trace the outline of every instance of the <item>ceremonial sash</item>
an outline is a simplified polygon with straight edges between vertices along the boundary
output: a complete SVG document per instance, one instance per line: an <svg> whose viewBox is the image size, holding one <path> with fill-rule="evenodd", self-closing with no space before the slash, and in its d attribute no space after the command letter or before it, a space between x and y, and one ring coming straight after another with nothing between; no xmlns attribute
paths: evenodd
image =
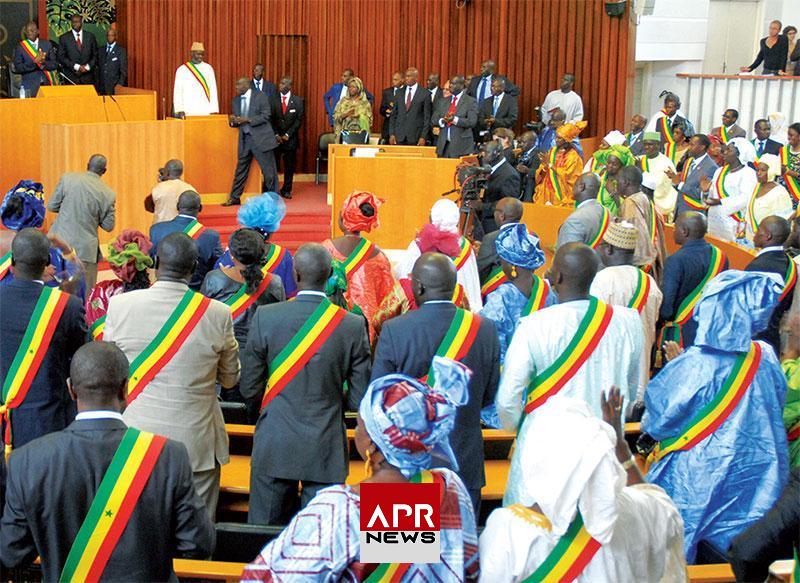
<svg viewBox="0 0 800 583"><path fill-rule="evenodd" d="M798 420L788 429L787 433L787 437L788 441L794 441L800 438L800 420Z"/></svg>
<svg viewBox="0 0 800 583"><path fill-rule="evenodd" d="M755 214L755 204L760 187L760 184L757 184L750 198L748 206L748 219L750 223L753 233L755 233L758 229L759 223L756 219Z"/></svg>
<svg viewBox="0 0 800 583"><path fill-rule="evenodd" d="M346 277L350 277L350 275L358 270L370 257L375 247L374 243L371 242L362 236L359 242L343 263L343 267L345 272Z"/></svg>
<svg viewBox="0 0 800 583"><path fill-rule="evenodd" d="M95 582L100 580L107 563L127 525L144 488L148 481L165 443L167 438L128 427L100 483L84 520L72 544L60 576L59 582Z"/></svg>
<svg viewBox="0 0 800 583"><path fill-rule="evenodd" d="M727 144L730 139L726 128L724 125L720 125L720 137L722 141L723 144Z"/></svg>
<svg viewBox="0 0 800 583"><path fill-rule="evenodd" d="M784 276L784 286L778 300L779 304L792 290L794 288L797 281L797 268L796 264L792 258L788 256L789 263L787 270Z"/></svg>
<svg viewBox="0 0 800 583"><path fill-rule="evenodd" d="M611 321L613 313L612 307L594 297L590 297L587 311L580 323L572 339L562 353L555 361L532 380L527 390L525 412L530 413L543 404L552 396L558 393L563 387L578 371L589 358L601 340Z"/></svg>
<svg viewBox="0 0 800 583"><path fill-rule="evenodd" d="M788 173L783 175L787 190L789 191L795 202L800 201L800 179L790 176ZM781 148L780 153L781 165L789 169L790 153L790 146L787 144Z"/></svg>
<svg viewBox="0 0 800 583"><path fill-rule="evenodd" d="M793 558L794 562L792 571L790 579L790 583L800 583L800 559L798 556L798 552L795 547L793 554Z"/></svg>
<svg viewBox="0 0 800 583"><path fill-rule="evenodd" d="M484 299L501 285L509 281L501 267L497 266L490 274L486 281L481 288L481 293Z"/></svg>
<svg viewBox="0 0 800 583"><path fill-rule="evenodd" d="M642 269L637 269L637 284L633 296L628 305L629 308L637 309L638 314L642 312L648 299L651 287L650 277Z"/></svg>
<svg viewBox="0 0 800 583"><path fill-rule="evenodd" d="M10 270L12 263L12 254L10 250L9 252L4 255L0 258L0 280L4 279Z"/></svg>
<svg viewBox="0 0 800 583"><path fill-rule="evenodd" d="M588 533L579 512L564 534L544 561L531 575L524 579L524 583L546 583L569 582L574 581L582 572L600 548L601 544Z"/></svg>
<svg viewBox="0 0 800 583"><path fill-rule="evenodd" d="M648 201L650 208L649 226L648 224L652 244L657 247L658 230L657 227L657 212L653 201L648 198Z"/></svg>
<svg viewBox="0 0 800 583"><path fill-rule="evenodd" d="M243 284L237 292L224 302L231 310L232 320L235 321L248 310L248 309L268 288L273 276L262 267L263 277L257 288L251 295L246 292L247 284Z"/></svg>
<svg viewBox="0 0 800 583"><path fill-rule="evenodd" d="M597 173L599 173L604 167L598 160L593 157L592 157L590 161L590 172Z"/></svg>
<svg viewBox="0 0 800 583"><path fill-rule="evenodd" d="M716 246L711 245L711 252L709 266L706 273L701 281L681 303L678 308L674 322L682 326L691 318L695 306L701 295L706 284L723 270L724 266L725 256Z"/></svg>
<svg viewBox="0 0 800 583"><path fill-rule="evenodd" d="M665 141L664 148L664 153L676 164L675 157L677 150L674 137L670 128L668 118L665 112L662 111L663 115L659 120L659 126Z"/></svg>
<svg viewBox="0 0 800 583"><path fill-rule="evenodd" d="M97 341L102 341L105 325L107 315L105 314L94 321L90 328L92 335L93 339Z"/></svg>
<svg viewBox="0 0 800 583"><path fill-rule="evenodd" d="M456 283L453 294L451 300L458 308L464 304L465 291L461 284ZM411 297L413 298L413 293Z"/></svg>
<svg viewBox="0 0 800 583"><path fill-rule="evenodd" d="M762 353L759 343L751 342L748 352L740 354L735 362L732 370L726 378L723 385L711 401L698 412L678 436L658 442L648 461L652 463L660 460L671 452L689 450L709 436L723 424L736 407L751 384L760 364Z"/></svg>
<svg viewBox="0 0 800 583"><path fill-rule="evenodd" d="M649 160L647 156L643 155L639 160L641 170L644 172L649 172L650 170Z"/></svg>
<svg viewBox="0 0 800 583"><path fill-rule="evenodd" d="M690 196L682 192L682 198L685 203L693 210L702 212L707 211L709 207L700 201L696 200Z"/></svg>
<svg viewBox="0 0 800 583"><path fill-rule="evenodd" d="M189 289L184 295L165 323L150 343L132 362L129 369L130 381L129 380L127 403L132 403L178 351L202 318L210 304L211 300Z"/></svg>
<svg viewBox="0 0 800 583"><path fill-rule="evenodd" d="M726 189L724 182L730 171L730 167L726 164L718 174L715 182L716 188L721 200L731 197ZM739 211L730 215L737 223L743 223L744 219Z"/></svg>
<svg viewBox="0 0 800 583"><path fill-rule="evenodd" d="M461 237L460 242L460 248L459 253L453 260L458 271L464 266L472 250L471 246L469 242L465 237Z"/></svg>
<svg viewBox="0 0 800 583"><path fill-rule="evenodd" d="M267 254L266 263L262 268L262 272L267 273L273 273L280 264L286 254L286 250L281 246L274 243L271 243L270 249Z"/></svg>
<svg viewBox="0 0 800 583"><path fill-rule="evenodd" d="M189 61L184 64L187 68L201 85L206 96L209 102L211 101L211 97L210 88L205 78L197 66L193 63Z"/></svg>
<svg viewBox="0 0 800 583"><path fill-rule="evenodd" d="M270 373L262 402L262 409L284 389L312 358L335 330L347 312L333 304L325 298L311 314L287 344L269 364Z"/></svg>
<svg viewBox="0 0 800 583"><path fill-rule="evenodd" d="M557 172L556 174L555 168L557 152L557 148L553 147L550 151L548 170L548 177L554 190L557 201L563 201L563 195L561 187L558 181Z"/></svg>
<svg viewBox="0 0 800 583"><path fill-rule="evenodd" d="M27 39L25 39L19 43L25 52L30 57L45 76L49 85L57 85L57 78L52 71L45 70L43 64L37 63L35 61L38 54L38 50L33 43Z"/></svg>
<svg viewBox="0 0 800 583"><path fill-rule="evenodd" d="M205 229L205 228L197 219L193 219L182 231L196 241Z"/></svg>
<svg viewBox="0 0 800 583"><path fill-rule="evenodd" d="M589 242L589 246L595 249L598 247L604 236L608 228L610 220L610 212L605 206L601 206L603 213L599 229L597 233L593 239Z"/></svg>
<svg viewBox="0 0 800 583"><path fill-rule="evenodd" d="M480 325L480 318L471 312L458 307L445 335L434 355L458 361L466 357L474 342ZM435 377L432 364L427 375L422 381L434 387Z"/></svg>
<svg viewBox="0 0 800 583"><path fill-rule="evenodd" d="M604 192L607 192L606 189L607 171L604 170L601 174L600 179L600 184L598 192L596 199L602 204L604 199Z"/></svg>
<svg viewBox="0 0 800 583"><path fill-rule="evenodd" d="M545 307L547 298L549 294L549 285L539 276L533 275L533 282L531 290L531 294L522 312L522 317L527 316Z"/></svg>

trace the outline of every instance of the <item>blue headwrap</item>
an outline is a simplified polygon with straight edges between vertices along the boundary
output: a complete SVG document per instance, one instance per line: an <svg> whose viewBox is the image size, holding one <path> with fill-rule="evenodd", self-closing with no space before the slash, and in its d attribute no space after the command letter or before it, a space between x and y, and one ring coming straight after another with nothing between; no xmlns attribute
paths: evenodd
<svg viewBox="0 0 800 583"><path fill-rule="evenodd" d="M539 238L535 235L529 234L525 225L516 223L500 229L499 233L495 242L495 247L500 258L513 265L526 269L534 270L542 266L545 262L545 256L540 247Z"/></svg>
<svg viewBox="0 0 800 583"><path fill-rule="evenodd" d="M271 192L266 192L261 195L247 199L240 208L237 215L238 221L240 225L258 230L268 234L275 233L280 228L280 224L286 213L286 206L284 201L277 193Z"/></svg>
<svg viewBox="0 0 800 583"><path fill-rule="evenodd" d="M467 387L472 372L460 362L434 356L433 365L436 382L434 389L409 376L400 374L390 374L377 379L370 384L359 408L359 413L364 422L367 432L389 464L398 468L407 479L432 466L434 457L447 462L455 472L459 468L450 444L448 437L455 423L456 407L466 404L469 398Z"/></svg>
<svg viewBox="0 0 800 583"><path fill-rule="evenodd" d="M43 200L43 188L42 184L28 180L23 180L7 192L0 206L0 215L3 225L10 230L18 231L25 228L38 228L42 226L45 216L45 208ZM15 216L7 216L7 207L10 201L15 198L22 199L22 212Z"/></svg>
<svg viewBox="0 0 800 583"><path fill-rule="evenodd" d="M769 319L781 293L782 283L777 275L760 272L746 272L735 270L728 270L718 275L707 284L700 299L695 306L693 317L698 325L695 344L732 352L743 352L748 350L752 337L767 327Z"/></svg>

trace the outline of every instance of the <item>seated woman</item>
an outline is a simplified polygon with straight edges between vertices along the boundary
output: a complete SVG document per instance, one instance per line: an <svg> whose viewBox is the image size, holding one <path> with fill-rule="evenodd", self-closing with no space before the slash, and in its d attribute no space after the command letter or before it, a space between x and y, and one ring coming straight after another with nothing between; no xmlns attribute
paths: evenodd
<svg viewBox="0 0 800 583"><path fill-rule="evenodd" d="M793 212L791 196L784 186L776 182L776 178L781 175L781 162L778 156L770 154L763 154L756 164L757 184L751 195L748 203L746 216L747 226L746 234L748 241L752 244L754 235L760 223L765 217L774 215L789 219Z"/></svg>
<svg viewBox="0 0 800 583"><path fill-rule="evenodd" d="M492 583L527 581L627 582L687 581L683 550L683 524L675 506L661 488L645 483L624 437L621 417L623 404L618 390L612 387L608 399L601 397L604 421L597 419L583 401L557 395L548 400L530 420L531 439L521 453L526 471L522 488L524 497L520 503L493 511L480 537L481 579Z"/></svg>
<svg viewBox="0 0 800 583"><path fill-rule="evenodd" d="M372 120L372 107L368 100L361 79L353 76L348 83L347 95L340 100L335 107L333 115L335 139L335 143L368 143Z"/></svg>
<svg viewBox="0 0 800 583"><path fill-rule="evenodd" d="M41 184L28 180L22 180L6 193L0 206L0 219L3 225L8 231L0 230L0 284L11 282L14 278L11 266L11 244L17 232L26 228L41 229L45 219L45 208L43 200L43 188ZM47 286L58 287L63 291L77 295L83 301L86 292L83 265L70 245L55 235L48 235L51 244L50 253L50 264L45 271L44 282Z"/></svg>
<svg viewBox="0 0 800 583"><path fill-rule="evenodd" d="M347 282L344 294L350 310L361 311L369 324L380 304L389 293L394 285L391 265L387 257L377 246L361 235L379 227L378 208L384 201L367 192L353 192L345 200L339 215L339 226L345 235L332 239L327 239L322 243L331 254L334 260L340 262ZM374 329L370 323L369 332L371 341L375 335Z"/></svg>
<svg viewBox="0 0 800 583"><path fill-rule="evenodd" d="M573 142L587 125L586 121L579 121L574 124L566 123L556 129L555 145L548 153L541 152L539 155L541 163L536 173L536 181L537 185L534 196L534 202L564 206L573 206L572 189L582 170L583 161Z"/></svg>
<svg viewBox="0 0 800 583"><path fill-rule="evenodd" d="M611 130L601 141L595 153L606 150L615 145L624 145L626 141L626 138L624 134L618 130ZM583 173L593 172L599 177L604 169L605 168L604 164L599 161L596 155L592 155L583 167Z"/></svg>
<svg viewBox="0 0 800 583"><path fill-rule="evenodd" d="M266 192L259 196L247 199L238 210L237 217L238 222L241 227L253 229L261 235L266 244L265 261L264 266L268 272L279 276L284 288L287 299L296 296L297 288L293 273L293 260L291 254L283 247L270 241L271 236L280 229L280 224L286 214L286 204L278 194L273 192ZM214 266L218 269L223 266L232 267L234 264L229 250L226 250Z"/></svg>
<svg viewBox="0 0 800 583"><path fill-rule="evenodd" d="M102 341L107 310L111 297L134 290L149 288L151 284L148 271L153 265L153 261L149 254L152 247L151 241L142 232L135 230L125 230L108 245L108 252L107 259L112 271L118 279L104 280L99 282L92 288L86 301L86 321L95 340Z"/></svg>
<svg viewBox="0 0 800 583"><path fill-rule="evenodd" d="M467 384L471 375L467 368L456 361L435 357L433 364L437 386L432 388L408 376L395 374L376 379L370 384L360 405L355 440L357 449L366 462L367 477L362 483L406 483L424 478L440 484L443 489L441 509L441 563L402 564L391 580L395 582L426 581L460 581L477 579L478 563L476 525L468 492L455 471L458 467L448 439L455 422L456 408L468 402ZM364 581L383 565L360 563L360 484L333 486L320 491L310 504L298 513L278 538L270 542L244 571L241 581L309 580L320 581ZM431 469L443 463L452 469Z"/></svg>
<svg viewBox="0 0 800 583"><path fill-rule="evenodd" d="M617 191L617 183L621 169L636 164L636 160L628 147L623 145L615 145L606 149L595 152L593 156L604 169L600 171L600 190L598 194L598 201L614 215L618 215L621 204Z"/></svg>

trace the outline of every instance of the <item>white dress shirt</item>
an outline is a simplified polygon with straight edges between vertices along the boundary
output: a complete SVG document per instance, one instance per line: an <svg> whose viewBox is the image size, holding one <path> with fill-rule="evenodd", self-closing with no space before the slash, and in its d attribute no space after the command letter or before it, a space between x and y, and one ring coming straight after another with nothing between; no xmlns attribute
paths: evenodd
<svg viewBox="0 0 800 583"><path fill-rule="evenodd" d="M583 119L584 113L582 101L580 96L576 92L572 91L565 93L559 89L549 92L541 107L542 122L547 124L551 117L550 111L556 108L560 109L566 114L566 123L574 123Z"/></svg>
<svg viewBox="0 0 800 583"><path fill-rule="evenodd" d="M79 413L75 416L75 421L86 420L109 419L115 419L124 423L124 419L121 413L116 411L104 410L94 410L92 411L87 411Z"/></svg>
<svg viewBox="0 0 800 583"><path fill-rule="evenodd" d="M82 45L83 41L82 38L82 34L83 30L77 32L73 30L73 34L77 44L78 42ZM74 71L79 72L81 65L76 63L73 66ZM91 70L90 69L90 65L88 63L84 65L87 71ZM37 47L38 45L38 38L37 40Z"/></svg>
<svg viewBox="0 0 800 583"><path fill-rule="evenodd" d="M407 102L412 102L418 87L418 84L415 84L411 86L406 86L403 98L403 106ZM410 92L410 97L409 95Z"/></svg>

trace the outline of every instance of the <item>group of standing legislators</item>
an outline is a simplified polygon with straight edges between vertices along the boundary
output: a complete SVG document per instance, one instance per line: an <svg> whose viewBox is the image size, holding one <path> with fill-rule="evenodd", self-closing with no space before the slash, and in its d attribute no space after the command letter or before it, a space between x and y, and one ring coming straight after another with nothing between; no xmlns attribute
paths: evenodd
<svg viewBox="0 0 800 583"><path fill-rule="evenodd" d="M39 27L33 20L25 26L24 37L15 49L12 64L12 71L21 75L20 97L36 97L40 87L62 84L93 85L100 95L114 95L116 86L125 86L127 82L127 51L117 43L117 31L113 27L106 32L107 43L100 48L94 35L83 29L83 19L79 14L71 17L71 29L59 37L58 44L39 38Z"/></svg>

